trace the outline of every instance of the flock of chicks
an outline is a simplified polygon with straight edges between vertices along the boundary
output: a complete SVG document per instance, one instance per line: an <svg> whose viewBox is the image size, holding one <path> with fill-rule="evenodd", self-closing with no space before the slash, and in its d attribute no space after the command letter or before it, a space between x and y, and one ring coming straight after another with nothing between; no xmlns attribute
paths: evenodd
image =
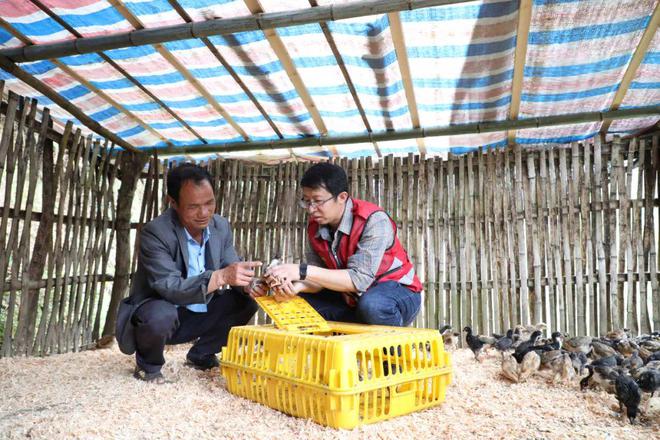
<svg viewBox="0 0 660 440"><path fill-rule="evenodd" d="M552 333L550 339L542 340L541 336L546 327L544 323L536 326L518 326L508 330L506 335L497 335L487 336L475 334L469 326L462 329L466 334L466 342L478 362L481 353L484 349L493 348L500 352L502 360L501 375L514 383L524 382L542 368L554 371L553 383L562 380L569 384L580 378L579 382L581 390L598 387L615 396L619 403L621 413L625 409L628 418L632 424L638 415L643 394L648 393L647 409L651 399L660 386L660 332L632 338L627 329L612 331L601 337L580 336L567 339L559 332ZM449 325L440 329L446 347L455 346L461 335L453 332ZM586 369L588 374L584 375Z"/></svg>

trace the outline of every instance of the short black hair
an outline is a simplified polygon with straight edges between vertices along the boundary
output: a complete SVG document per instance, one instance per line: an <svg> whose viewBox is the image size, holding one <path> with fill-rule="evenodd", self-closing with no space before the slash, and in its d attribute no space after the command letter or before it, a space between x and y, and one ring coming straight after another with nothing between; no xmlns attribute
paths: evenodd
<svg viewBox="0 0 660 440"><path fill-rule="evenodd" d="M321 162L310 167L304 174L300 182L300 186L315 189L320 188L324 188L335 197L344 192L348 192L348 181L346 173L343 168L337 165L326 162Z"/></svg>
<svg viewBox="0 0 660 440"><path fill-rule="evenodd" d="M184 163L171 170L167 176L167 193L172 199L178 203L179 199L180 190L184 182L191 181L198 185L205 180L208 181L213 189L213 182L211 176L207 170L195 164L189 163Z"/></svg>

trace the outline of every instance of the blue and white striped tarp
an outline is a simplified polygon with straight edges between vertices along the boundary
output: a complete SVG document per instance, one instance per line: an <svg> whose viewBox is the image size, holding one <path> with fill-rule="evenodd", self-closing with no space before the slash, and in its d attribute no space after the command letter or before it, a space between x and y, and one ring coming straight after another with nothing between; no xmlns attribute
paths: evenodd
<svg viewBox="0 0 660 440"><path fill-rule="evenodd" d="M143 148L269 140L324 134L331 136L413 128L415 109L421 128L507 119L510 113L520 1L516 0L486 0L394 13L401 26L415 100L412 112L393 35L392 15L378 15L325 23L364 111L364 120L320 23L270 30L283 45L295 76L265 31L253 31L208 38L233 71L224 68L201 39L162 43L162 47L140 46L103 52L163 103L157 102L96 53L19 64L22 69L41 80L96 121L136 147ZM625 73L658 4L658 0L533 0L518 117L523 118L609 110ZM41 0L44 5L85 38L135 30L136 23L145 28L184 23L184 19L167 0L124 0L125 11L104 0ZM75 35L29 0L0 0L0 49L75 39ZM660 35L656 33L619 108L633 108L660 104ZM601 123L587 123L516 131L516 142L527 145L569 142L588 138L601 131ZM507 132L427 138L421 142L428 155L465 152L482 146L497 147L507 144ZM243 0L181 0L177 1L194 22L214 17L231 18L252 14ZM414 140L336 146L337 154L350 157L380 154L406 154L419 151L420 144ZM49 99L6 72L0 72L7 88L48 106L61 127L69 119L86 128ZM612 122L608 134L630 134L658 123L659 116ZM311 7L308 0L260 0L263 12L277 12ZM270 160L287 157L291 152L284 150L243 153L240 156ZM327 148L297 148L296 153L309 158L331 154ZM318 0L319 5L345 2ZM300 78L303 90L295 85L294 77ZM302 93L310 97L311 109Z"/></svg>

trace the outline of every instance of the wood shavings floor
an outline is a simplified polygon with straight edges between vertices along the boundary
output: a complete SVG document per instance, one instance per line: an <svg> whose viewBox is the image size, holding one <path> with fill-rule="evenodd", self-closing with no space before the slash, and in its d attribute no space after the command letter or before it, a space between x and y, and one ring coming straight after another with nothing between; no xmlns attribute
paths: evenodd
<svg viewBox="0 0 660 440"><path fill-rule="evenodd" d="M478 364L467 349L453 352L454 378L445 403L439 407L348 431L322 427L310 421L291 417L228 393L218 371L202 372L184 366L186 346L179 346L166 353L167 363L163 371L174 383L155 385L139 382L132 378L133 358L122 354L115 348L35 358L0 359L0 439L60 439L69 438L92 439L281 439L302 438L371 439L467 439L471 438L524 439L656 439L660 438L660 396L653 397L649 410L634 427L612 410L616 402L613 396L593 391L581 393L576 385L569 387L547 385L548 374L534 377L526 384L511 384L499 378L499 357L494 354Z"/></svg>

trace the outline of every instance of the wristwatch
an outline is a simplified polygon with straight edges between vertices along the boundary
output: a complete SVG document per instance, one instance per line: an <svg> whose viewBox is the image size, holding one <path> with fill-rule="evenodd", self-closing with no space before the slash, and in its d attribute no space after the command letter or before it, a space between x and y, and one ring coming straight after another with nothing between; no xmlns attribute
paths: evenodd
<svg viewBox="0 0 660 440"><path fill-rule="evenodd" d="M307 267L308 267L307 263L304 262L299 264L299 280L305 280L305 279L307 275Z"/></svg>

